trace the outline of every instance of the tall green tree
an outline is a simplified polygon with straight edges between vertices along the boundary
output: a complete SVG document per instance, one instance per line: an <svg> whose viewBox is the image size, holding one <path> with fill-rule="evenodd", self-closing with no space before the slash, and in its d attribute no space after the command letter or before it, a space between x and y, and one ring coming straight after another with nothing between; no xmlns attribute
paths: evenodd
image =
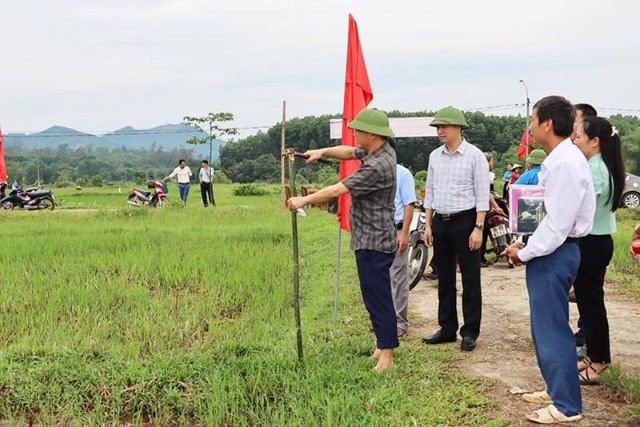
<svg viewBox="0 0 640 427"><path fill-rule="evenodd" d="M238 135L238 129L233 127L223 127L223 124L234 120L234 114L227 112L220 112L218 113L209 113L207 116L201 117L186 116L182 119L189 125L202 132L208 133L208 137L199 138L195 136L188 139L186 143L195 145L209 143L209 162L212 162L213 140L225 136Z"/></svg>

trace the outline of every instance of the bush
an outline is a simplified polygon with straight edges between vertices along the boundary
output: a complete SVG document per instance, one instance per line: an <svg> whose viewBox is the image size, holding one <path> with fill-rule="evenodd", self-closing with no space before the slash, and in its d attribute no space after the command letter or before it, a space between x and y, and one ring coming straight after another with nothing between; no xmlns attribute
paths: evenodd
<svg viewBox="0 0 640 427"><path fill-rule="evenodd" d="M257 185L252 183L253 184L243 184L233 189L233 194L236 196L260 196L267 195L268 191L262 188Z"/></svg>
<svg viewBox="0 0 640 427"><path fill-rule="evenodd" d="M76 183L69 181L64 180L62 181L56 181L54 185L58 188L64 188L75 187L76 185Z"/></svg>
<svg viewBox="0 0 640 427"><path fill-rule="evenodd" d="M216 184L229 184L232 182L231 181L224 172L220 171L216 171L214 174L213 179L213 183Z"/></svg>

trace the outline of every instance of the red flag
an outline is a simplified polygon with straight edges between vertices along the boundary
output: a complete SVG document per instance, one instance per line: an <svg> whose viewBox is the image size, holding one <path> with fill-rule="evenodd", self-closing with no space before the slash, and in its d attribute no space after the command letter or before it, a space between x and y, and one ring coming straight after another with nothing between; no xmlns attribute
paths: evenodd
<svg viewBox="0 0 640 427"><path fill-rule="evenodd" d="M342 122L342 135L341 144L354 147L355 141L352 130L348 128L348 124L353 120L360 111L366 107L373 98L373 96L359 39L356 21L350 13L349 16L348 41L343 113ZM350 226L349 219L351 199L350 193L340 197L338 201L338 218L342 229L350 233ZM340 180L345 179L360 167L360 160L350 160L340 162Z"/></svg>
<svg viewBox="0 0 640 427"><path fill-rule="evenodd" d="M0 128L0 183L6 183L8 178L7 174L6 169L4 154L4 137Z"/></svg>
<svg viewBox="0 0 640 427"><path fill-rule="evenodd" d="M529 131L525 130L522 135L520 143L517 152L518 158L522 160L525 156L526 155L525 153L529 154L533 149L533 145L530 139ZM528 153L527 152L527 147L528 149Z"/></svg>

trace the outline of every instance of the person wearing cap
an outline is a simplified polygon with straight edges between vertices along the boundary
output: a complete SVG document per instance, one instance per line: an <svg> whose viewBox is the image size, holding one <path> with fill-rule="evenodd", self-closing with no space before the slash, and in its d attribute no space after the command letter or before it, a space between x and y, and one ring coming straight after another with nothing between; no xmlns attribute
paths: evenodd
<svg viewBox="0 0 640 427"><path fill-rule="evenodd" d="M519 179L521 170L523 166L517 163L514 163L512 169L510 178L509 183L509 187L512 185Z"/></svg>
<svg viewBox="0 0 640 427"><path fill-rule="evenodd" d="M385 112L374 109L363 109L349 125L354 131L357 147L339 146L307 151L307 163L314 163L324 157L331 157L343 160L362 160L361 167L352 174L340 182L303 197L291 197L288 201L289 208L294 211L310 204L322 203L349 193L353 199L350 211L351 237L351 248L355 253L356 262L363 300L371 319L376 338L376 349L371 357L378 359L374 370L381 373L392 367L394 359L394 348L399 346L395 312L391 289L390 268L394 260L397 246L396 228L394 220L396 185L396 154L390 142L394 135Z"/></svg>
<svg viewBox="0 0 640 427"><path fill-rule="evenodd" d="M423 339L424 344L437 344L456 341L459 326L456 307L456 259L459 264L462 277L463 294L462 299L464 324L459 331L462 338L461 351L473 351L480 332L482 305L480 275L480 249L482 241L485 215L489 209L489 169L483 152L466 141L461 131L469 127L461 111L453 107L445 107L438 111L430 125L437 128L438 135L443 145L430 153L424 206L426 215L425 242L429 247L433 246L438 274L438 321L440 328L434 335Z"/></svg>
<svg viewBox="0 0 640 427"><path fill-rule="evenodd" d="M542 165L538 183L545 188L544 201L546 214L532 235L526 241L523 237L503 251L517 266L526 263L526 281L530 307L530 318L532 339L539 367L546 385L546 390L523 394L524 401L545 405L525 417L536 423L561 423L577 421L582 418L582 399L576 364L575 341L568 322L569 314L568 292L577 274L580 261L579 238L588 235L592 230L596 205L595 191L589 166L585 157L571 141L575 112L573 105L565 98L558 96L548 96L534 104L531 119L530 131L535 141L548 154Z"/></svg>
<svg viewBox="0 0 640 427"><path fill-rule="evenodd" d="M539 180L539 174L541 170L541 165L546 157L546 153L541 149L534 149L529 155L527 159L528 166L528 170L524 173L515 181L514 185L537 185Z"/></svg>

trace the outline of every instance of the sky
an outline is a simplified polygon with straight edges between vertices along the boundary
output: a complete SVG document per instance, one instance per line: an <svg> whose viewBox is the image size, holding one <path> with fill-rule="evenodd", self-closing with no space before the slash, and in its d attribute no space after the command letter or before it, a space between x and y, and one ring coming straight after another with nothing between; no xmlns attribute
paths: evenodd
<svg viewBox="0 0 640 427"><path fill-rule="evenodd" d="M545 95L559 94L574 102L589 102L604 116L618 113L640 115L640 34L637 27L640 5L636 0L540 0L533 2L506 0L467 0L440 2L421 0L378 1L210 0L0 0L0 125L4 133L37 132L57 124L97 135L131 125L138 130L181 121L184 116L204 116L211 112L232 112L243 137L274 125L282 120L282 103L286 100L286 118L342 112L349 12L355 17L374 95L371 107L387 110L414 111L436 110L449 105L490 114L526 114L526 92L533 103Z"/></svg>

